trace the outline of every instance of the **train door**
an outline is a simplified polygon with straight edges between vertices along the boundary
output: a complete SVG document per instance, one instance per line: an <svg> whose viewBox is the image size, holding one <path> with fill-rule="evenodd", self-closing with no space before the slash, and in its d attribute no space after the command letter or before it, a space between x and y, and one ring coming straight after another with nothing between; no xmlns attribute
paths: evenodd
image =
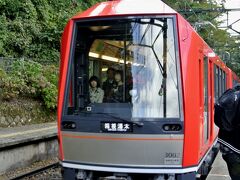
<svg viewBox="0 0 240 180"><path fill-rule="evenodd" d="M203 91L202 95L202 99L203 103L202 102L203 110L203 118L202 125L203 129L202 142L203 151L206 151L208 147L208 145L211 135L211 124L213 116L212 117L213 96L212 87L213 81L212 74L213 76L212 69L212 63L208 57L206 56L204 56L202 64L203 70L201 74L202 78L201 79L203 80L202 85Z"/></svg>

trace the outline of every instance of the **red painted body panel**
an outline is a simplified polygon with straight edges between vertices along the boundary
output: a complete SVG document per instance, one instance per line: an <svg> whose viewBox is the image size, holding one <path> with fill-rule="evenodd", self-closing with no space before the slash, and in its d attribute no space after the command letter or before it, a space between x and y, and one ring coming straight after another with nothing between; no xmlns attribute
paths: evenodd
<svg viewBox="0 0 240 180"><path fill-rule="evenodd" d="M200 104L198 96L200 92L198 92L199 88L199 84L195 84L197 78L197 73L191 73L194 72L198 72L197 64L196 63L200 54L197 48L195 48L197 43L196 35L195 35L187 22L180 16L178 16L179 42L180 58L181 64L183 96L184 112L184 130L185 130L184 134L191 134L191 136L184 136L184 141L183 166L189 166L194 165L198 163L198 153L200 145L199 143L200 137L200 123L190 123L193 122L198 122L199 113L199 109L195 108Z"/></svg>
<svg viewBox="0 0 240 180"><path fill-rule="evenodd" d="M66 26L64 32L62 36L61 43L60 71L59 78L59 82L58 101L58 108L57 112L58 122L58 127L59 153L59 157L62 161L64 159L63 155L62 140L61 129L60 131L61 123L62 111L64 106L63 105L64 96L65 92L66 83L67 73L67 69L69 60L71 43L72 38L73 26L73 22L71 19Z"/></svg>
<svg viewBox="0 0 240 180"><path fill-rule="evenodd" d="M204 55L207 56L214 53L194 30L187 21L179 15L178 16L179 45L181 66L182 78L183 95L184 113L184 120L185 124L184 128L185 132L184 140L183 167L192 166L198 164L203 157L209 149L215 140L217 135L214 131L213 110L214 105L213 100L214 94L213 84L209 83L214 80L213 71L213 66L211 62L209 64L208 90L209 92L209 116L211 120L209 124L210 129L209 132L209 138L208 142L204 143L203 135L204 109L204 100L203 102L204 91L203 90L204 80L202 75L204 71L203 60Z"/></svg>
<svg viewBox="0 0 240 180"><path fill-rule="evenodd" d="M232 88L234 86L233 82L234 80L238 82L239 84L240 80L239 77L229 68L227 68L228 75L227 80L227 86L228 88Z"/></svg>
<svg viewBox="0 0 240 180"><path fill-rule="evenodd" d="M73 17L72 19L87 18L91 18L103 16L108 16L127 15L139 15L160 14L176 14L177 12L159 0L151 0L151 4L145 0L118 0L116 1L110 1L97 4L84 12Z"/></svg>
<svg viewBox="0 0 240 180"><path fill-rule="evenodd" d="M227 87L230 88L233 86L233 82L232 84L233 80L233 75L231 69L228 68L228 74L227 83Z"/></svg>
<svg viewBox="0 0 240 180"><path fill-rule="evenodd" d="M180 69L182 84L182 88L184 123L184 141L183 160L182 165L185 167L198 165L200 161L212 145L218 133L214 131L213 113L214 81L213 64L216 64L228 72L228 87L231 87L231 82L230 75L232 72L220 61L218 57L213 55L213 52L191 26L182 16L159 0L151 0L151 4L145 0L119 0L117 1L110 1L97 4L84 12L73 17L66 26L62 39L61 54L61 60L59 84L58 111L58 128L60 147L60 160L64 159L62 150L60 125L62 113L66 81L67 69L70 53L71 40L73 29L73 21L84 18L97 18L106 17L123 16L146 15L177 15L177 24L180 64ZM204 94L203 90L204 78L200 75L204 72L203 59L204 55L209 57L209 68L210 74L208 78L209 86L209 99L210 105L209 107L211 120L210 124L210 136L208 142L204 143L203 136L203 121L204 103L203 98Z"/></svg>

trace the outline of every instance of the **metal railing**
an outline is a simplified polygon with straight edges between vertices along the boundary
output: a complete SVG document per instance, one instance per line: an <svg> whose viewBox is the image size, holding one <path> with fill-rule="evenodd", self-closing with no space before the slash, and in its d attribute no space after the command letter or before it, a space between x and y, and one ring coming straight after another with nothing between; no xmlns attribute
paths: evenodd
<svg viewBox="0 0 240 180"><path fill-rule="evenodd" d="M48 60L33 58L27 58L23 57L19 58L7 57L0 57L0 68L1 68L7 72L11 70L11 65L12 65L14 61L20 60L25 61L33 61L43 65L54 65L58 66L59 62L59 60L55 59L57 60Z"/></svg>

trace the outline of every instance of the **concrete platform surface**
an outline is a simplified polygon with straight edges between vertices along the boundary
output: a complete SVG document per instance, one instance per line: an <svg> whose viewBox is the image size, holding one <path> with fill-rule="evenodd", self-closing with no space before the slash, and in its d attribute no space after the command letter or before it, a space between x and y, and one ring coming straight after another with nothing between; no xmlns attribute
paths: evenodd
<svg viewBox="0 0 240 180"><path fill-rule="evenodd" d="M231 180L231 179L228 172L226 163L225 162L222 158L222 156L220 152L219 152L213 164L213 167L210 172L207 178L207 180Z"/></svg>
<svg viewBox="0 0 240 180"><path fill-rule="evenodd" d="M19 127L13 128L0 128L0 175L15 170L19 168L27 167L35 162L49 159L54 158L58 156L57 126L56 123L46 123L44 124L38 124Z"/></svg>
<svg viewBox="0 0 240 180"><path fill-rule="evenodd" d="M36 124L32 125L19 127L11 128L0 128L0 149L6 147L23 143L27 143L26 142L39 140L43 138L53 137L57 135L57 125L55 122L53 123Z"/></svg>

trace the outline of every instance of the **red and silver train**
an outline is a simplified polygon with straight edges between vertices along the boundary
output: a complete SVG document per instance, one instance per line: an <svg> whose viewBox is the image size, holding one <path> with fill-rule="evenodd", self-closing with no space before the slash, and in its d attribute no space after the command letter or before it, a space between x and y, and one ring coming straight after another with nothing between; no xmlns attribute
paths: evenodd
<svg viewBox="0 0 240 180"><path fill-rule="evenodd" d="M58 105L58 120L59 156L63 169L63 179L79 179L83 180L108 179L115 179L192 180L200 176L206 176L217 153L216 143L218 130L214 124L214 102L226 89L232 87L234 83L239 82L238 78L220 59L195 31L191 26L181 15L159 0L117 0L97 4L84 12L72 17L67 24L62 37ZM121 71L122 88L117 99L111 94L106 98L107 91L104 91L105 97L101 102L95 103L89 99L89 77L98 76L100 88L104 82L110 80L110 75Z"/></svg>

